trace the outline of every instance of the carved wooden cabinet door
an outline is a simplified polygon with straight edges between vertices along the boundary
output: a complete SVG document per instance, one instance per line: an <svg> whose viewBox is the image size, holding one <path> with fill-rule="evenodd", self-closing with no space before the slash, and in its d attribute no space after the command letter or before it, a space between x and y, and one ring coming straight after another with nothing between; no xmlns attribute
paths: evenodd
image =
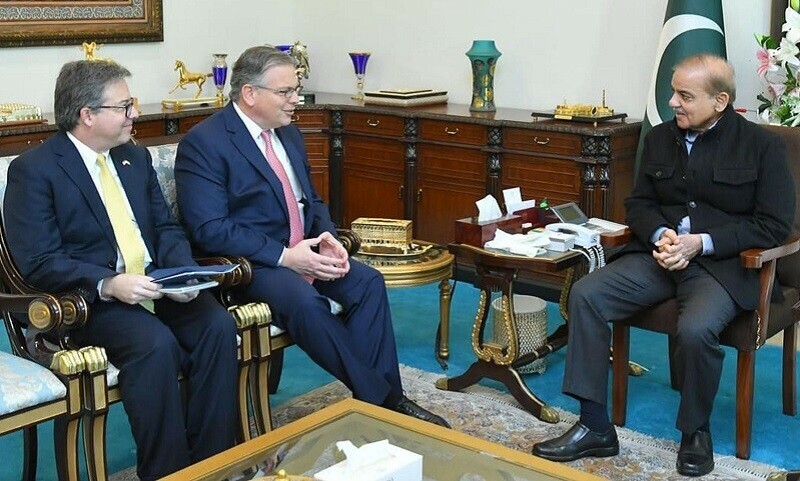
<svg viewBox="0 0 800 481"><path fill-rule="evenodd" d="M346 112L344 119L345 133L344 137L342 179L343 188L342 197L343 226L348 227L353 220L360 217L378 217L400 219L404 219L404 202L405 190L404 179L405 157L405 145L399 140L403 135L404 120L400 117L353 112Z"/></svg>
<svg viewBox="0 0 800 481"><path fill-rule="evenodd" d="M482 125L456 122L421 119L417 155L416 182L414 196L415 207L414 230L416 239L444 244L454 241L456 219L477 215L475 201L486 195L487 155L482 149L487 145L487 128Z"/></svg>
<svg viewBox="0 0 800 481"><path fill-rule="evenodd" d="M304 140L311 172L311 180L317 193L326 203L330 204L330 140L328 132L330 113L324 110L296 110L292 120L301 130Z"/></svg>

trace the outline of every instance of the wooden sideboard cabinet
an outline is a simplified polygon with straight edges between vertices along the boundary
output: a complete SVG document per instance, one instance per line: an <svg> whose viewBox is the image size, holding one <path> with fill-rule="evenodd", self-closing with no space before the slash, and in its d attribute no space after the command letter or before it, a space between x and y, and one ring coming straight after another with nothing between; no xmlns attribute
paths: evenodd
<svg viewBox="0 0 800 481"><path fill-rule="evenodd" d="M502 189L519 186L525 199L547 200L553 205L570 201L578 202L587 214L624 222L623 200L632 190L634 157L640 129L640 122L608 122L595 127L589 124L533 119L528 109L500 109L491 113L471 113L467 105L447 104L426 107L400 108L364 105L345 95L317 93L316 104L297 107L293 120L304 133L313 182L320 196L328 202L334 222L345 228L357 217L388 217L414 220L414 238L445 244L454 240L454 220L478 214L474 202L489 193L502 202ZM146 145L178 141L182 135L217 109L207 108L165 111L158 105L143 105L134 126L135 138ZM0 128L0 155L19 153L44 140L56 130L50 115L48 124Z"/></svg>
<svg viewBox="0 0 800 481"><path fill-rule="evenodd" d="M624 222L623 200L632 190L635 151L641 126L640 122L610 122L598 126L560 121L532 119L529 111L520 109L500 109L493 113L471 113L466 105L445 105L410 108L398 108L358 105L343 96L318 95L317 102L329 102L333 117L331 131L332 159L340 159L342 176L333 185L332 209L334 220L344 226L361 216L399 218L414 220L414 238L443 244L454 241L454 220L478 214L475 201L491 193L502 203L502 189L519 186L525 199L547 200L552 205L570 201L578 202L588 215Z"/></svg>

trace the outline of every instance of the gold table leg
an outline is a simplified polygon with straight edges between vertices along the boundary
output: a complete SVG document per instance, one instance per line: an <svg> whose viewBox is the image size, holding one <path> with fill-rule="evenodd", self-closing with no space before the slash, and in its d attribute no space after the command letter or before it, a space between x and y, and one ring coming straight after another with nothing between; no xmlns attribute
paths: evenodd
<svg viewBox="0 0 800 481"><path fill-rule="evenodd" d="M450 354L449 348L450 330L450 315L452 296L452 286L448 279L444 279L439 284L440 317L439 336L439 342L438 357L441 362L448 359Z"/></svg>

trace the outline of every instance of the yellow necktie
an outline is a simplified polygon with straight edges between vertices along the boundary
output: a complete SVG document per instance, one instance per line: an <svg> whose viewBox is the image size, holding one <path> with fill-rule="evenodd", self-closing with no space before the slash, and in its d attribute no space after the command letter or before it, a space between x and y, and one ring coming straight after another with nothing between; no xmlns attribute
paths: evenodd
<svg viewBox="0 0 800 481"><path fill-rule="evenodd" d="M100 183L103 193L105 207L111 223L116 241L124 263L126 273L144 275L144 268L145 252L139 236L127 208L122 192L107 165L106 157L102 154L97 155L97 164L100 170ZM146 300L139 303L151 312L154 311L153 300Z"/></svg>

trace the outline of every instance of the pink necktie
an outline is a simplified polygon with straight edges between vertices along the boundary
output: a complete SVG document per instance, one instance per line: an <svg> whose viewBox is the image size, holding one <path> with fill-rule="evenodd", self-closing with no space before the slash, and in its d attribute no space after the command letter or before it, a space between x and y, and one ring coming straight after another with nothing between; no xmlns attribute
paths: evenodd
<svg viewBox="0 0 800 481"><path fill-rule="evenodd" d="M262 136L265 141L265 152L268 163L279 180L281 184L288 210L290 231L289 248L293 247L303 239L304 235L299 209L297 204L297 200L285 169L276 154L273 147L269 131L263 131ZM314 279L309 276L302 276L307 282L312 283Z"/></svg>
<svg viewBox="0 0 800 481"><path fill-rule="evenodd" d="M293 247L303 239L303 229L300 214L295 195L287 174L282 164L276 154L273 147L269 131L265 131L261 133L266 145L265 152L268 163L279 180L282 186L285 200L288 210L290 231L289 248Z"/></svg>

